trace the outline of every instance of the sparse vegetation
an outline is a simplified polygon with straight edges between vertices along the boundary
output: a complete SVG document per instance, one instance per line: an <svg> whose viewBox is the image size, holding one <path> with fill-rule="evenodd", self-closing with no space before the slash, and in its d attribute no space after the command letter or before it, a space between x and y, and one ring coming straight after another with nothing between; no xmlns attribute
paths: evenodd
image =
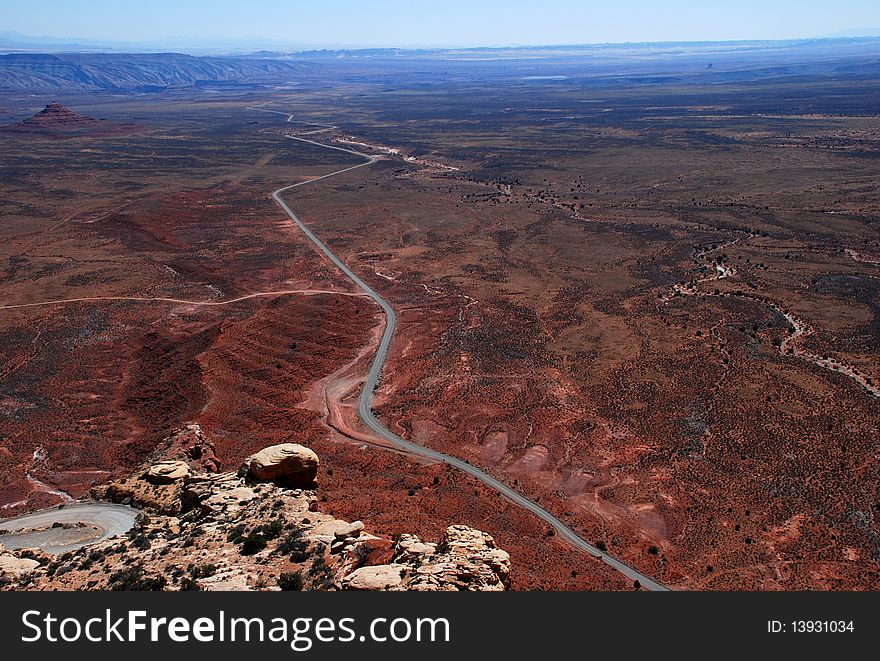
<svg viewBox="0 0 880 661"><path fill-rule="evenodd" d="M166 584L166 578L163 576L146 576L142 565L138 564L111 574L109 581L109 588L113 591L160 591L164 589Z"/></svg>
<svg viewBox="0 0 880 661"><path fill-rule="evenodd" d="M277 582L279 588L283 591L301 591L303 588L303 580L301 572L297 571L285 572L280 575Z"/></svg>
<svg viewBox="0 0 880 661"><path fill-rule="evenodd" d="M267 539L262 533L253 531L243 538L240 551L241 555L253 555L263 550L267 547Z"/></svg>
<svg viewBox="0 0 880 661"><path fill-rule="evenodd" d="M275 550L278 555L288 556L290 561L297 563L305 561L309 556L307 552L308 542L304 539L302 530L298 528L294 528L288 532L287 536L279 543Z"/></svg>

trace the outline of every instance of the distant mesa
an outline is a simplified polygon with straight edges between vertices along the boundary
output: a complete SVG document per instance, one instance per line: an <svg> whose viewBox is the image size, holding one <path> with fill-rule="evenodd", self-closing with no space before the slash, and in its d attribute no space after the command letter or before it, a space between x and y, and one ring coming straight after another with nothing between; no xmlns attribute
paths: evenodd
<svg viewBox="0 0 880 661"><path fill-rule="evenodd" d="M58 102L54 100L36 114L16 124L3 127L1 132L8 133L39 135L53 137L74 137L80 135L105 135L129 133L137 128L132 125L122 125L76 113Z"/></svg>
<svg viewBox="0 0 880 661"><path fill-rule="evenodd" d="M101 122L94 118L81 115L65 107L61 104L57 102L51 102L42 110L33 116L22 121L19 125L23 127L46 128L64 128L69 127L76 128L93 126Z"/></svg>

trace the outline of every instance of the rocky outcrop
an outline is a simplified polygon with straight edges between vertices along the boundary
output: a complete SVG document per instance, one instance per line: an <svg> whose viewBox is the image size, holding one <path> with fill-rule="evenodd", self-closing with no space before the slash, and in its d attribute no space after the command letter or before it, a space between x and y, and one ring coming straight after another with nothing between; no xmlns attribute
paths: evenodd
<svg viewBox="0 0 880 661"><path fill-rule="evenodd" d="M195 468L212 473L218 472L221 467L221 460L217 457L214 445L205 435L199 424L195 423L190 423L176 430L163 441L166 445L163 455L171 459L176 459L184 461L190 464Z"/></svg>
<svg viewBox="0 0 880 661"><path fill-rule="evenodd" d="M243 464L239 473L253 480L273 482L277 484L294 488L310 487L315 485L319 463L318 456L311 450L301 445L288 443L268 447L248 457Z"/></svg>
<svg viewBox="0 0 880 661"><path fill-rule="evenodd" d="M131 477L93 487L89 492L93 498L156 511L171 515L179 513L181 508L183 483L186 478L207 473L216 473L221 465L212 444L197 423L190 423L175 430L165 438L159 448L135 473L136 477Z"/></svg>
<svg viewBox="0 0 880 661"><path fill-rule="evenodd" d="M221 473L198 472L181 460L157 461L133 476L94 490L92 495L135 504L145 511L134 528L124 537L117 537L53 558L29 551L2 552L0 567L11 576L0 583L21 589L204 590L272 590L277 589L426 591L465 590L504 590L510 570L509 555L496 546L491 536L465 526L449 526L439 543L426 542L406 533L393 540L369 533L363 521L348 522L318 510L319 499L314 488L293 488L288 482L302 480L314 484L319 458L306 447L288 444L270 447L252 456L242 471Z"/></svg>
<svg viewBox="0 0 880 661"><path fill-rule="evenodd" d="M29 558L17 557L11 553L7 552L0 552L0 575L9 578L19 578L21 575L33 572L41 564L37 561Z"/></svg>
<svg viewBox="0 0 880 661"><path fill-rule="evenodd" d="M446 591L501 591L506 588L510 570L510 556L495 545L494 539L490 535L466 526L449 526L439 544L424 543L412 535L403 535L395 546L395 553L391 564L361 567L345 575L339 582L339 588L347 590L362 590L379 589L383 590Z"/></svg>
<svg viewBox="0 0 880 661"><path fill-rule="evenodd" d="M184 512L196 509L202 514L215 516L221 515L231 518L238 516L241 511L249 506L258 496L257 491L244 483L240 477L232 473L222 473L224 474L195 476L184 483L182 498Z"/></svg>
<svg viewBox="0 0 880 661"><path fill-rule="evenodd" d="M497 547L493 538L486 533L466 526L455 525L448 528L433 554L419 554L415 544L409 545L408 553L415 556L417 565L414 576L408 583L408 589L429 591L440 590L460 590L499 591L505 589L510 574L510 558L508 553Z"/></svg>
<svg viewBox="0 0 880 661"><path fill-rule="evenodd" d="M169 484L178 480L182 480L190 475L190 467L184 462L176 460L169 460L160 462L151 466L147 471L146 476L149 481L159 484Z"/></svg>
<svg viewBox="0 0 880 661"><path fill-rule="evenodd" d="M367 566L355 570L343 578L341 582L342 589L349 590L371 590L392 591L403 590L404 577L407 567L403 565L389 565Z"/></svg>

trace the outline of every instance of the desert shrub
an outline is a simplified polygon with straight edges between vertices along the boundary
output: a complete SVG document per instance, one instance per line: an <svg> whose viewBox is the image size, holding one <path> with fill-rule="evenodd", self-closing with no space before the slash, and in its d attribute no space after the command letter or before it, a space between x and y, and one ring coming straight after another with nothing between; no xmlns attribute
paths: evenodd
<svg viewBox="0 0 880 661"><path fill-rule="evenodd" d="M297 571L285 572L280 575L277 582L279 588L283 591L301 591L303 588L303 580L301 572Z"/></svg>
<svg viewBox="0 0 880 661"><path fill-rule="evenodd" d="M304 539L302 530L298 529L293 529L287 535L278 545L275 552L280 555L285 555L289 556L291 562L304 562L309 556L307 552L308 542Z"/></svg>
<svg viewBox="0 0 880 661"><path fill-rule="evenodd" d="M312 586L316 589L323 589L332 584L332 570L326 563L324 555L326 548L323 544L319 544L316 550L316 554L308 571L308 575L312 580Z"/></svg>
<svg viewBox="0 0 880 661"><path fill-rule="evenodd" d="M135 536L131 539L131 543L134 548L142 551L147 550L151 547L151 543L148 537L141 533Z"/></svg>
<svg viewBox="0 0 880 661"><path fill-rule="evenodd" d="M188 576L186 576L181 579L180 584L180 591L202 591L201 587L195 579Z"/></svg>
<svg viewBox="0 0 880 661"><path fill-rule="evenodd" d="M229 541L241 545L240 553L243 555L253 555L265 549L269 540L278 538L281 534L284 528L284 521L280 519L275 519L270 522L255 527L249 533L245 534L246 528L243 524L239 524L228 533L228 537Z"/></svg>
<svg viewBox="0 0 880 661"><path fill-rule="evenodd" d="M39 555L31 549L24 549L19 552L19 556L22 558L32 559L37 561L41 565L48 563L44 556Z"/></svg>
<svg viewBox="0 0 880 661"><path fill-rule="evenodd" d="M113 573L110 577L110 589L113 591L159 591L163 590L166 584L166 580L164 576L149 577L144 575L144 571L142 565L135 565Z"/></svg>
<svg viewBox="0 0 880 661"><path fill-rule="evenodd" d="M240 550L241 555L253 555L265 549L267 545L266 537L260 532L253 531L244 538Z"/></svg>
<svg viewBox="0 0 880 661"><path fill-rule="evenodd" d="M227 540L233 543L237 544L242 542L245 536L245 532L247 528L244 524L238 524L229 531L227 535Z"/></svg>
<svg viewBox="0 0 880 661"><path fill-rule="evenodd" d="M365 565L373 549L367 544L358 544L351 552L354 558L352 569L356 569Z"/></svg>
<svg viewBox="0 0 880 661"><path fill-rule="evenodd" d="M284 526L284 522L280 519L275 519L267 523L255 528L252 534L254 533L263 535L268 540L277 539L282 533Z"/></svg>
<svg viewBox="0 0 880 661"><path fill-rule="evenodd" d="M199 566L191 565L188 568L189 574L193 579L204 578L214 575L218 569L216 565L208 563L209 564L197 565Z"/></svg>

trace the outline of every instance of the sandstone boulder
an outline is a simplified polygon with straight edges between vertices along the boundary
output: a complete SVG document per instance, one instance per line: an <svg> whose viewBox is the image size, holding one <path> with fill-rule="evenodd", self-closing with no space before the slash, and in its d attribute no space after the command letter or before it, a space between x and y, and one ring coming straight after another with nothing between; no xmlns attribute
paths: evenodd
<svg viewBox="0 0 880 661"><path fill-rule="evenodd" d="M364 529L364 523L360 520L348 524L340 526L334 530L334 536L336 539L357 538Z"/></svg>
<svg viewBox="0 0 880 661"><path fill-rule="evenodd" d="M26 558L18 558L9 554L0 555L0 575L5 574L14 577L20 576L21 574L30 573L40 565L38 561Z"/></svg>
<svg viewBox="0 0 880 661"><path fill-rule="evenodd" d="M147 472L147 479L153 483L162 484L169 484L185 478L189 476L191 471L188 465L182 461L169 460L159 462L151 466Z"/></svg>
<svg viewBox="0 0 880 661"><path fill-rule="evenodd" d="M383 591L400 589L403 583L403 573L406 567L402 565L378 565L362 567L353 571L341 581L341 587L345 590L376 590Z"/></svg>
<svg viewBox="0 0 880 661"><path fill-rule="evenodd" d="M307 488L315 485L319 463L318 456L311 450L301 445L288 443L268 447L252 455L245 460L241 470L245 475L251 479L259 481L270 481L280 485L292 488Z"/></svg>

